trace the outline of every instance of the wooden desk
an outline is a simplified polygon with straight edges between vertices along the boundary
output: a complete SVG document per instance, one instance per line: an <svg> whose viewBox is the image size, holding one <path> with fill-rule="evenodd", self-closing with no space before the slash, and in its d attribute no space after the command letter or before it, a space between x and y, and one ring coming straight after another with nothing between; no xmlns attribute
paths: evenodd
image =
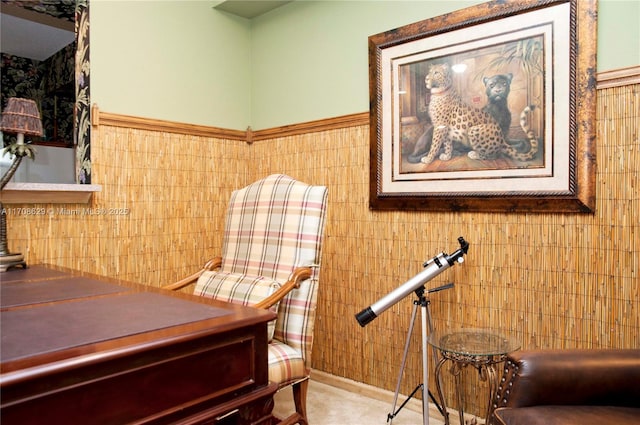
<svg viewBox="0 0 640 425"><path fill-rule="evenodd" d="M0 275L0 318L1 334L0 357L0 420L2 424L88 424L249 423L270 424L275 386L268 383L267 350L267 322L276 317L272 312L228 304L205 299L43 266L34 266L25 270L12 270Z"/></svg>

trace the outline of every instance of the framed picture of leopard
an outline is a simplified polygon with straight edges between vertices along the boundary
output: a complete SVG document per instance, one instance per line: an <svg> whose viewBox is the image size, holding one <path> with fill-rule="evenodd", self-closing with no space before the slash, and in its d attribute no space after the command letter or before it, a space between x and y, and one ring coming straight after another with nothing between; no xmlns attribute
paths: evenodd
<svg viewBox="0 0 640 425"><path fill-rule="evenodd" d="M400 209L456 211L563 212L594 212L595 204L596 0L499 0L452 12L369 37L370 123L370 208L375 209Z"/></svg>

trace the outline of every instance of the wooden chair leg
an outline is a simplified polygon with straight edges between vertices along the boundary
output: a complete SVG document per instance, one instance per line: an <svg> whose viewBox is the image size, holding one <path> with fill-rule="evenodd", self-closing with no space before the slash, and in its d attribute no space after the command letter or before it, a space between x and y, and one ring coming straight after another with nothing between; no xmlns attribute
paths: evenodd
<svg viewBox="0 0 640 425"><path fill-rule="evenodd" d="M293 395L296 411L300 416L299 425L308 425L306 405L309 380L308 378L300 382L295 383L292 387L293 391Z"/></svg>

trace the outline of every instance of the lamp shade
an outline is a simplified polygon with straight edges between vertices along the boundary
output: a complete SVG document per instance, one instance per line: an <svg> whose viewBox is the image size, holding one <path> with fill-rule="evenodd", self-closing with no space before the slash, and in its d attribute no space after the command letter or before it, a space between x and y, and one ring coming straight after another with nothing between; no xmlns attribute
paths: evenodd
<svg viewBox="0 0 640 425"><path fill-rule="evenodd" d="M13 97L8 99L7 104L2 113L2 119L1 126L2 130L7 132L35 136L41 136L43 133L42 124L39 111L36 102L30 99L18 98Z"/></svg>

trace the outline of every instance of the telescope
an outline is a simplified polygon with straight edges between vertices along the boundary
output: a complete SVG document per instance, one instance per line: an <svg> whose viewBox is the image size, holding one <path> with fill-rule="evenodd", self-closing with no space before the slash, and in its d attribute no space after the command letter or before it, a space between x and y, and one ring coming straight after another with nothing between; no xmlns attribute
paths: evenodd
<svg viewBox="0 0 640 425"><path fill-rule="evenodd" d="M419 273L397 288L370 306L364 309L355 315L357 322L363 327L365 326L389 308L411 293L421 288L424 284L455 264L464 262L464 255L468 253L469 243L465 241L463 237L459 237L458 240L460 247L450 255L443 252L438 254L423 264L424 270ZM428 292L433 292L449 288L453 284L449 284L430 291Z"/></svg>

